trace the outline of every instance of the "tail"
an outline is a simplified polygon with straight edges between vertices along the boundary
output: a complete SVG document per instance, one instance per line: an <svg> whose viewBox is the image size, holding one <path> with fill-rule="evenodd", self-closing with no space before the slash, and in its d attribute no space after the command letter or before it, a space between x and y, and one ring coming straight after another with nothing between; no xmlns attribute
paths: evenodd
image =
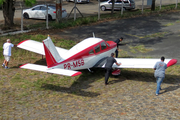
<svg viewBox="0 0 180 120"><path fill-rule="evenodd" d="M48 38L44 40L43 39L43 43L46 59L46 60L48 68L54 65L62 60L62 58L59 54L55 47L55 46L52 41L50 37L48 35Z"/></svg>

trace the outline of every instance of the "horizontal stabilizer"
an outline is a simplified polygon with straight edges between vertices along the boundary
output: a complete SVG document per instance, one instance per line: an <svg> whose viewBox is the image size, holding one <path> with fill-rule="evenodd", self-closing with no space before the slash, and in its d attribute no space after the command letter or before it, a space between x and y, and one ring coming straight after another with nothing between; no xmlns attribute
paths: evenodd
<svg viewBox="0 0 180 120"><path fill-rule="evenodd" d="M45 55L44 50L43 44L40 42L32 40L25 40L21 42L16 46L19 48L27 50L33 52L43 55Z"/></svg>
<svg viewBox="0 0 180 120"><path fill-rule="evenodd" d="M52 68L51 70L51 68L47 68L47 66L39 65L32 64L28 63L29 64L25 64L19 67L22 68L33 70L44 72L57 74L69 76L76 76L81 74L82 73L78 71L68 70L56 68Z"/></svg>
<svg viewBox="0 0 180 120"><path fill-rule="evenodd" d="M21 42L16 46L19 48L24 49L29 51L34 52L38 54L45 55L43 43L41 42L36 41L32 40L25 40ZM60 55L67 54L65 53L69 51L68 50L63 48L57 47L56 48L57 50Z"/></svg>

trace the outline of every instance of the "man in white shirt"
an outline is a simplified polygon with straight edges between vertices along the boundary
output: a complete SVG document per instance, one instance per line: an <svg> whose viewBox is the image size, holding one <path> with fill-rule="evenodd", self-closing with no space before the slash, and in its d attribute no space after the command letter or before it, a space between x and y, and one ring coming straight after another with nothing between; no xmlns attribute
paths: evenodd
<svg viewBox="0 0 180 120"><path fill-rule="evenodd" d="M6 68L4 69L8 69L8 64L10 60L11 54L11 48L15 46L11 43L10 39L7 39L7 42L3 44L3 54L5 59L3 64L1 65L4 67Z"/></svg>

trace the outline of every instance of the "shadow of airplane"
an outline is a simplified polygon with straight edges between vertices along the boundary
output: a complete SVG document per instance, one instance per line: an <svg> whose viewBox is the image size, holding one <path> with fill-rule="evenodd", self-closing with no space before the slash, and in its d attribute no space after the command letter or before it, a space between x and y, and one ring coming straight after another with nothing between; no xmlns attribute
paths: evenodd
<svg viewBox="0 0 180 120"><path fill-rule="evenodd" d="M87 70L81 70L82 73L78 79L74 81L70 87L63 87L49 83L44 83L40 88L47 89L54 91L67 93L76 95L80 96L91 97L96 97L100 95L100 93L96 92L89 91L85 90L93 86L90 84L93 83L101 79L104 79L105 74L105 70L101 68L94 68L90 69L95 72L92 73ZM154 77L154 71L152 68L152 72L149 72L149 69L147 72L145 71L122 69L121 70L121 74L120 76L116 76L115 75L115 79L113 79L109 80L109 86L112 84L117 84L115 83L121 82L127 80L141 81L148 82L152 82L156 83L156 81ZM168 75L168 72L166 75L165 81L164 79L163 83L172 84L177 83L179 80L179 76L177 75ZM46 60L44 59L43 59L36 61L34 64L46 65ZM166 88L168 92L179 88L179 86L174 87L174 86L168 88ZM18 66L14 66L15 68L20 66L19 64ZM111 75L110 78L114 77L114 76ZM104 86L104 80L102 85Z"/></svg>
<svg viewBox="0 0 180 120"><path fill-rule="evenodd" d="M100 95L100 93L96 92L86 91L85 89L92 87L92 85L89 85L92 83L102 78L103 76L104 78L104 74L103 72L104 70L102 69L98 71L97 70L96 75L93 75L93 73L91 73L87 70L81 70L82 74L78 79L74 81L72 85L69 87L62 87L57 85L49 84L45 84L41 86L44 89L48 89L53 91L62 92L63 92L76 95L80 96L91 97L96 97ZM92 79L88 79L90 78L92 77ZM103 75L101 75L102 73Z"/></svg>
<svg viewBox="0 0 180 120"><path fill-rule="evenodd" d="M87 70L82 70L82 75L76 80L74 82L70 87L63 87L51 84L44 84L42 87L42 88L51 90L55 91L68 93L70 94L74 94L79 96L92 97L96 97L100 95L100 93L88 91L84 90L92 87L91 83L98 81L100 79L104 78L105 72L105 70L103 69L97 68L93 68L94 73L91 73ZM117 84L115 83L121 82L127 80L131 80L148 82L152 82L156 83L156 81L154 77L153 72L152 73L146 72L128 71L127 69L122 69L122 72L120 76L117 76L115 77L116 79L109 80L109 86L112 84ZM169 84L173 84L178 82L177 78L180 76L168 75L167 73L165 80L162 82ZM171 91L179 88L180 86L176 86L176 87L173 86L165 89L167 89L167 91ZM114 77L112 74L110 77ZM104 80L102 85L104 86Z"/></svg>

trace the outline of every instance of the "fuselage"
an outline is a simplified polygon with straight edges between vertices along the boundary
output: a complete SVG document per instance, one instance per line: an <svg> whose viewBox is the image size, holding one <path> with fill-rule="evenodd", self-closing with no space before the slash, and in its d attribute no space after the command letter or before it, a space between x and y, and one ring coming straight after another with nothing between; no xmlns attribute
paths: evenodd
<svg viewBox="0 0 180 120"><path fill-rule="evenodd" d="M103 39L97 38L88 38L84 40L77 44L73 47L65 54L61 56L64 60L58 63L53 65L54 66L48 66L51 68L61 68L70 70L74 70L85 69L93 67L96 63L102 59L107 57L111 55L112 52L113 54L117 47L116 43L112 41L104 41Z"/></svg>

